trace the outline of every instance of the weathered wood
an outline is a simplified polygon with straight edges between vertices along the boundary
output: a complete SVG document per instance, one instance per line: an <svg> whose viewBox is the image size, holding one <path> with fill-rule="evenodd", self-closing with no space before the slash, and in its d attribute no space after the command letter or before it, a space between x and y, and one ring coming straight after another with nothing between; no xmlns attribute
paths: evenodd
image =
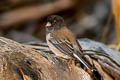
<svg viewBox="0 0 120 80"><path fill-rule="evenodd" d="M104 79L105 80L112 80L108 78L111 77L112 79L113 80L119 80L120 78L120 52L116 51L113 49L108 48L108 47L101 43L87 39L82 39L84 40L80 40L79 42L84 50L86 50L86 49L97 51L102 53L99 53L99 54L104 55L102 54L107 55L109 55L107 57L98 55L98 53L95 54L91 56L94 58L93 60L97 61L93 64L97 65L95 63L98 62L96 63L99 64L102 69L98 71L102 74L102 75ZM101 73L101 71L103 72L105 73ZM108 75L107 77L105 76Z"/></svg>
<svg viewBox="0 0 120 80"><path fill-rule="evenodd" d="M92 77L83 69L81 67L74 64L74 61L70 62L69 60L62 58L58 57L54 57L54 55L49 49L45 43L39 44L37 42L37 47L36 44L32 45L21 44L11 40L1 37L0 38L0 80L92 80ZM120 53L113 50L100 43L94 41L88 40L81 40L79 41L83 49L86 50L86 49L93 50L101 52L101 53L86 52L85 55L88 60L94 65L102 76L103 80L119 80L120 78L120 66L119 68L120 62Z"/></svg>
<svg viewBox="0 0 120 80"><path fill-rule="evenodd" d="M27 46L23 45L11 40L1 37L0 38L0 80L91 80L90 75L83 70L84 69L79 68L73 64L72 63L68 63L68 60L60 58L54 58L53 54L46 53L41 51L38 52L38 51ZM48 56L44 56L44 57L40 54L45 54ZM47 57L49 57L49 61L48 59Z"/></svg>
<svg viewBox="0 0 120 80"><path fill-rule="evenodd" d="M87 58L91 60L92 60L92 65L93 63L98 70L102 76L103 78L103 80L115 80L113 79L118 80L120 79L120 53L114 50L109 48L103 44L98 42L87 39L82 39L80 40L79 41L79 42L83 49L83 51L86 51L86 53L85 53ZM43 43L38 43L32 42L28 44L34 45L29 47L31 47L39 51L39 50L43 50L43 51L51 53L49 52L51 52L48 47L47 44ZM95 52L96 50L96 54ZM90 50L92 51L89 51Z"/></svg>

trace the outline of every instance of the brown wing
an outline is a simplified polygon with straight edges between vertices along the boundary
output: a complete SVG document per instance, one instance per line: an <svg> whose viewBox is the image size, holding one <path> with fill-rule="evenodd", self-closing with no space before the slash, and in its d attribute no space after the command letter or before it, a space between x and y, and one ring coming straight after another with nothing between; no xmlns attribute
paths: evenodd
<svg viewBox="0 0 120 80"><path fill-rule="evenodd" d="M69 43L68 39L60 39L56 38L58 39L52 38L48 40L53 44L51 45L53 45L59 50L63 53L71 57L73 56L74 51L73 47L71 43Z"/></svg>
<svg viewBox="0 0 120 80"><path fill-rule="evenodd" d="M88 64L88 61L81 55L82 53L82 52L80 48L81 48L79 44L76 40L73 34L69 31L64 29L64 31L58 31L53 34L50 35L53 37L48 40L53 44L51 45L53 45L59 50L63 53L71 57L75 58L81 62L85 67L91 70L95 69L94 70L96 69L94 68L93 67L89 62ZM58 34L55 34L56 33Z"/></svg>

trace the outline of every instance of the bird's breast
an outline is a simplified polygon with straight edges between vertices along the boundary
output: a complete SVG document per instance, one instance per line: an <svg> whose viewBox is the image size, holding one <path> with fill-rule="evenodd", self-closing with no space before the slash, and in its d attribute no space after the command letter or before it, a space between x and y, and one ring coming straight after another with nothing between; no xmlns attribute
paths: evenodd
<svg viewBox="0 0 120 80"><path fill-rule="evenodd" d="M49 40L51 38L50 33L46 36L47 43L51 51L57 56L65 58L71 58L63 53L52 44Z"/></svg>

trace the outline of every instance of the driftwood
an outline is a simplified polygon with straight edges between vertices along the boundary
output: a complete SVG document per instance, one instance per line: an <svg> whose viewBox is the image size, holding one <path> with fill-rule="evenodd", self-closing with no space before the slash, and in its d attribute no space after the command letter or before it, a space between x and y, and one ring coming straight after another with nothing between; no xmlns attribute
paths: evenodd
<svg viewBox="0 0 120 80"><path fill-rule="evenodd" d="M11 40L1 37L0 38L0 80L92 80L93 78L83 69L81 67L74 64L74 61L70 63L67 59L62 58L58 57L55 57L53 53L51 52L46 44L47 43L29 43L33 45L31 45L21 44ZM85 55L90 61L92 65L93 63L99 72L103 80L119 80L120 78L120 53L108 48L104 45L90 40L81 40L80 43L82 46L86 55ZM85 51L89 49L90 50L99 51L96 53L94 53L90 51ZM33 46L35 45L40 45L38 46ZM100 52L102 53L97 53Z"/></svg>

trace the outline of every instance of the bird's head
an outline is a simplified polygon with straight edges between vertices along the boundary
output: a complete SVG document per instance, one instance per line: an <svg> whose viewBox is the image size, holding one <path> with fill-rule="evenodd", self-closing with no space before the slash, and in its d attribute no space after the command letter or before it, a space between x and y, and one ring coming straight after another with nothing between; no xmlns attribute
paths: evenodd
<svg viewBox="0 0 120 80"><path fill-rule="evenodd" d="M64 27L65 26L64 21L65 20L61 17L57 15L51 15L53 16L49 16L47 19L46 30L46 32L53 32L54 30L58 30Z"/></svg>

